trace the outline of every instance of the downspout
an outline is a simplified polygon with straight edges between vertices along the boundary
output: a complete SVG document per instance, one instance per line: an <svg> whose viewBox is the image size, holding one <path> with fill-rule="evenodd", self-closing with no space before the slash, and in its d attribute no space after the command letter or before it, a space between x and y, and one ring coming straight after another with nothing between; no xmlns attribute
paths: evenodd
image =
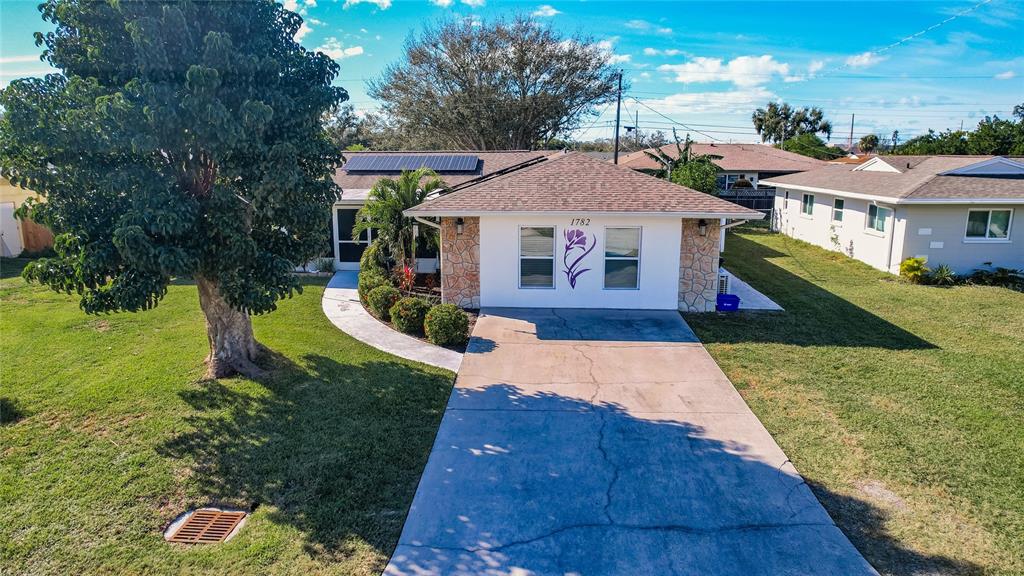
<svg viewBox="0 0 1024 576"><path fill-rule="evenodd" d="M887 260L886 272L892 273L892 255L897 221L896 212L896 207L894 206L892 210L893 214L893 224L889 232L890 239L889 237Z"/></svg>

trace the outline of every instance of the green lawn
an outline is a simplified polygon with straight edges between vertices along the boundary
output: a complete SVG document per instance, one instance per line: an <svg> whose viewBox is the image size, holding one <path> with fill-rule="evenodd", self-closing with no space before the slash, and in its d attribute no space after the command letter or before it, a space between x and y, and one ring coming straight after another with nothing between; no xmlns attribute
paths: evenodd
<svg viewBox="0 0 1024 576"><path fill-rule="evenodd" d="M937 288L910 285L855 261L780 235L748 230L727 236L726 267L787 308L785 313L696 314L685 317L817 494L838 524L875 567L888 574L1024 574L1024 294L1000 288L978 287Z"/></svg>
<svg viewBox="0 0 1024 576"><path fill-rule="evenodd" d="M451 389L451 373L396 359L356 342L328 324L320 309L323 282L310 281L303 295L282 303L278 311L254 320L257 337L276 352L274 377L263 383L241 379L201 382L206 341L195 287L174 285L158 308L150 312L90 317L78 310L77 298L26 285L17 275L24 262L0 261L0 473L0 574L42 574L154 573L166 574L379 574L394 546ZM256 509L248 524L237 537L222 545L190 547L163 543L161 530L186 507L218 503Z"/></svg>

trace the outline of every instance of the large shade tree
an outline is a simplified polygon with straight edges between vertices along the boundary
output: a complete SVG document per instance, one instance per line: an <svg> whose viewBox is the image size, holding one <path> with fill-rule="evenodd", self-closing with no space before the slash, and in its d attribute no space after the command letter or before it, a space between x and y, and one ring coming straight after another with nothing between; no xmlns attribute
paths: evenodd
<svg viewBox="0 0 1024 576"><path fill-rule="evenodd" d="M326 241L329 207L337 191L330 177L341 157L320 126L324 115L348 97L344 90L330 85L339 67L325 55L309 52L294 40L302 18L270 0L222 1L128 1L47 0L40 7L44 19L55 25L52 32L35 36L45 59L62 73L13 81L0 95L6 113L0 123L0 171L14 183L38 191L46 201L25 208L32 218L54 229L56 256L33 262L23 276L58 291L79 294L84 312L142 311L157 306L173 277L194 277L209 338L208 376L262 373L255 361L263 348L254 339L249 315L273 311L278 300L301 290L293 267L318 253Z"/></svg>
<svg viewBox="0 0 1024 576"><path fill-rule="evenodd" d="M550 27L523 15L507 20L474 22L467 19L451 20L427 27L406 42L404 59L388 67L381 77L369 83L369 95L379 100L393 127L407 139L436 148L445 147L461 149L529 149L552 138L569 134L595 107L614 100L618 77L607 48L587 37L562 37Z"/></svg>
<svg viewBox="0 0 1024 576"><path fill-rule="evenodd" d="M812 107L794 108L787 103L769 102L766 107L756 109L752 114L752 122L755 130L764 142L779 143L804 134L822 134L830 138L833 128L831 122L824 118L824 113L820 108Z"/></svg>

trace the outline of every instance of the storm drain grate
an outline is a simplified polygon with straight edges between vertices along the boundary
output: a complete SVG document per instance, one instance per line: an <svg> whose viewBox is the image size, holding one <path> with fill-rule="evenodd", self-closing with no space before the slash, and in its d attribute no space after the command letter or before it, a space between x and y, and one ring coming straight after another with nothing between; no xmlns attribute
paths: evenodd
<svg viewBox="0 0 1024 576"><path fill-rule="evenodd" d="M169 537L168 541L178 543L212 543L223 542L246 516L246 512L212 510L200 509L191 514L177 530Z"/></svg>

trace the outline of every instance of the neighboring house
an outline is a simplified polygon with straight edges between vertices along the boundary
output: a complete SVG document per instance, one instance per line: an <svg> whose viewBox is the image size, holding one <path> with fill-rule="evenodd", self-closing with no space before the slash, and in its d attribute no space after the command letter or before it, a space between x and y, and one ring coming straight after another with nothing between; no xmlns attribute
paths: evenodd
<svg viewBox="0 0 1024 576"><path fill-rule="evenodd" d="M7 257L18 257L22 252L37 253L53 246L53 235L49 229L31 220L21 220L16 218L14 213L29 197L38 197L34 192L11 185L8 180L0 177L0 256Z"/></svg>
<svg viewBox="0 0 1024 576"><path fill-rule="evenodd" d="M759 219L763 214L708 195L579 153L560 153L514 167L503 173L466 182L449 193L435 197L405 212L423 223L440 227L442 300L464 307L522 307L714 310L718 283L720 221Z"/></svg>
<svg viewBox="0 0 1024 576"><path fill-rule="evenodd" d="M720 168L718 175L719 189L725 191L730 190L739 182L744 181L756 189L761 179L815 169L825 165L823 161L762 144L691 143L691 153L695 155L714 155L723 157L713 162ZM628 154L620 158L620 165L653 175L664 168L661 164L648 156L645 152L654 152L654 148ZM661 147L662 152L674 158L677 154L676 144L672 143Z"/></svg>
<svg viewBox="0 0 1024 576"><path fill-rule="evenodd" d="M341 193L332 210L333 254L337 270L358 270L360 256L372 240L372 231L364 232L358 240L352 240L352 231L358 209L363 205L373 185L382 177L397 178L403 170L413 170L423 167L432 168L451 187L518 166L551 155L551 151L503 151L499 152L345 152L347 162L336 171L334 182L341 188ZM417 255L417 269L422 272L429 272L437 269L436 253L422 246Z"/></svg>
<svg viewBox="0 0 1024 576"><path fill-rule="evenodd" d="M924 257L933 266L945 264L960 274L981 268L1002 267L1024 269L1024 232L1013 222L1024 207L1024 163L1019 159L985 156L879 156L859 165L830 165L816 170L774 178L765 183L778 187L772 224L776 230L813 244L845 253L878 269L898 273L900 262L909 257Z"/></svg>

